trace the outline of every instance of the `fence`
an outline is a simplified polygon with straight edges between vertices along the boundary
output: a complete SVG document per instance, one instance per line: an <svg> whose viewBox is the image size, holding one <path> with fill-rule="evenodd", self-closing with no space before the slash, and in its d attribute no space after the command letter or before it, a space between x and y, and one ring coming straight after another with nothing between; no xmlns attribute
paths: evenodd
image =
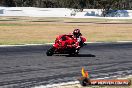
<svg viewBox="0 0 132 88"><path fill-rule="evenodd" d="M101 15L102 13L101 9L85 9L81 12L77 10L65 8L43 8L27 7L0 7L0 16L23 16L38 17L67 17L82 18L88 18L95 17L100 18L98 17L102 18ZM132 18L132 10L110 10L108 14L105 16L115 18L117 17L124 18Z"/></svg>

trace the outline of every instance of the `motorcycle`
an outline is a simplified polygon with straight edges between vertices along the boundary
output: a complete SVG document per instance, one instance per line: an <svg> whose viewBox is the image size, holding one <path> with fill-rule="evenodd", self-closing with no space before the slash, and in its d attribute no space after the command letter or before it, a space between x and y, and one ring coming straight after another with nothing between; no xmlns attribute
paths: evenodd
<svg viewBox="0 0 132 88"><path fill-rule="evenodd" d="M85 44L86 46L85 41L86 43L86 38L82 36L80 36L80 40L78 43L77 40L78 42L77 38L73 38L73 35L68 34L70 35L63 34L65 35L60 35L56 38L55 42L51 48L47 50L46 55L48 56L52 56L54 54L65 54L74 55L78 55L80 48L84 46Z"/></svg>

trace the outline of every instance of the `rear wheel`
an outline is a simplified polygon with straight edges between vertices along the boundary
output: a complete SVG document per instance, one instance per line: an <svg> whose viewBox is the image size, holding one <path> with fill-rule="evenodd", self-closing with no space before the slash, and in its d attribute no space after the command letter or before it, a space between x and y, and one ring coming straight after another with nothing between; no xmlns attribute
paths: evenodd
<svg viewBox="0 0 132 88"><path fill-rule="evenodd" d="M74 56L78 55L79 51L78 49L74 49L73 51L69 53L70 56Z"/></svg>
<svg viewBox="0 0 132 88"><path fill-rule="evenodd" d="M54 53L54 47L51 47L48 51L47 49L46 55L48 56L52 56Z"/></svg>

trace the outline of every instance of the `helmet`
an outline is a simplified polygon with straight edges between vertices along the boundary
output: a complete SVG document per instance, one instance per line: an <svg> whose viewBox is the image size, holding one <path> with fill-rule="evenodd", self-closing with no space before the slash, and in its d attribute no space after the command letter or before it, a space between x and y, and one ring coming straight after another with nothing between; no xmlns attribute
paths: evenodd
<svg viewBox="0 0 132 88"><path fill-rule="evenodd" d="M80 34L80 29L74 29L73 34L74 36L78 38L79 37L81 33Z"/></svg>

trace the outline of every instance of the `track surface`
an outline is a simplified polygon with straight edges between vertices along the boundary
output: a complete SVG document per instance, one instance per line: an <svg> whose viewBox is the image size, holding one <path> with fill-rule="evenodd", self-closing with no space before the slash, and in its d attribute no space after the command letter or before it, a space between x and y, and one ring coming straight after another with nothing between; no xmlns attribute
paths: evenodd
<svg viewBox="0 0 132 88"><path fill-rule="evenodd" d="M81 49L80 52L79 56L75 57L71 57L67 55L63 55L59 56L60 55L55 55L50 57L46 56L45 51L51 46L49 45L34 46L4 47L0 47L0 88L3 87L8 88L6 87L20 88L21 87L26 88L24 87L29 88L33 86L43 85L56 83L60 82L64 82L77 80L78 77L81 76L80 69L84 66L87 71L88 69L91 78L100 78L107 77L122 76L132 74L132 43L108 43L104 44L89 44Z"/></svg>

